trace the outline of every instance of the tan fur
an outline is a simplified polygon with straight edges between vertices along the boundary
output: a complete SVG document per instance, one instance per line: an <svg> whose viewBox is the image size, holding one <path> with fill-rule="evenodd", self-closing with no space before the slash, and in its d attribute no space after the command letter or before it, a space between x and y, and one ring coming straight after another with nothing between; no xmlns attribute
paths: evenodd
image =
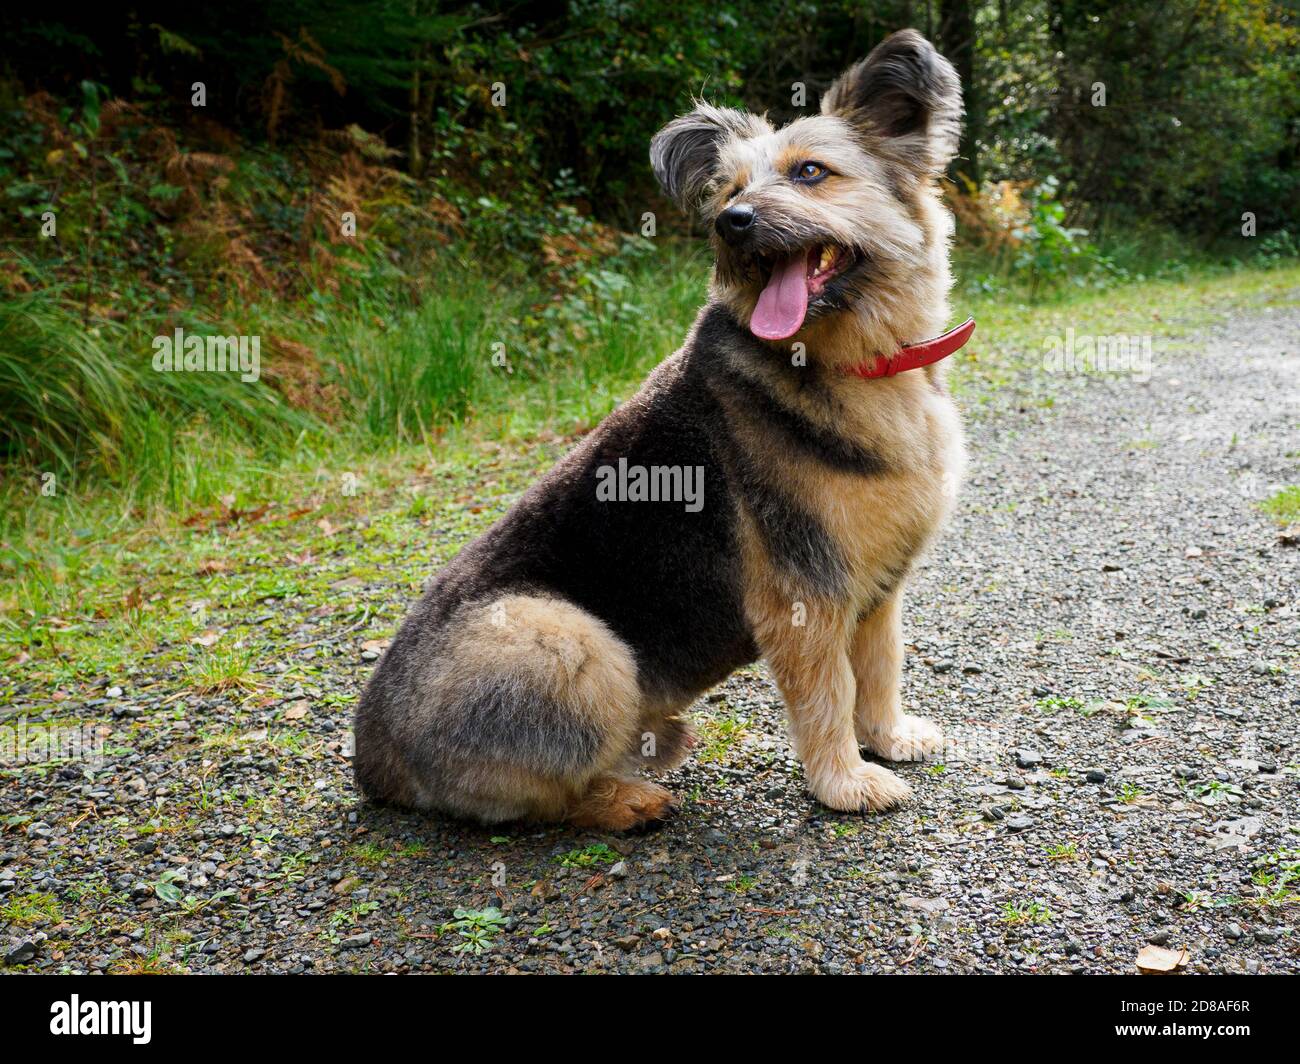
<svg viewBox="0 0 1300 1064"><path fill-rule="evenodd" d="M900 686L903 650L900 591L895 593L858 625L850 650L850 658L857 683L854 723L858 743L891 762L921 760L936 752L942 745L942 733L932 722L902 713Z"/></svg>
<svg viewBox="0 0 1300 1064"><path fill-rule="evenodd" d="M664 819L671 814L673 807L672 795L666 788L645 780L614 777L600 777L592 782L582 799L569 810L568 818L575 826L608 830L627 830L641 826L649 822Z"/></svg>
<svg viewBox="0 0 1300 1064"><path fill-rule="evenodd" d="M814 796L838 810L884 810L906 800L911 788L894 773L861 757L860 746L891 760L915 760L935 751L943 739L934 724L901 713L902 600L907 572L951 509L966 461L958 415L944 388L942 365L868 381L841 372L942 332L948 324L950 215L943 209L932 177L955 148L960 106L955 73L916 34L906 31L887 40L865 63L854 67L825 95L822 113L776 130L766 119L703 104L668 125L651 145L651 161L669 193L713 219L728 206L749 205L784 262L820 246L844 250L836 298L810 280L823 302L793 337L758 349L721 350L731 376L708 378L727 422L727 438L794 513L816 523L825 573L768 554L785 548L746 506L764 507L764 495L736 491L745 621L785 700L793 741ZM449 624L450 635L411 686L447 714L448 749L487 751L454 763L439 805L483 820L566 819L580 826L622 831L669 815L672 795L638 773L673 768L693 743L683 704L652 699L640 683L632 651L608 626L571 602L515 593L473 606ZM737 226L733 210L722 226L734 248L719 238L710 294L743 326L750 321L766 278L754 264L766 258L739 247L753 229ZM745 374L797 424L807 419L814 452L820 433L846 442L866 458L849 462L831 448L811 457L765 421L771 415L727 388ZM497 706L502 699L525 715L488 718L510 724L507 746L528 766L583 765L551 774L488 761L505 756L501 733L479 733L477 747L456 737L462 707ZM401 763L383 766L379 790L416 805L433 803ZM541 738L567 733L578 758L547 750L525 712L540 695L552 716ZM914 90L934 118L918 126L898 92L910 72L927 79ZM820 163L828 176L812 184L791 179L803 160ZM631 417L656 394L646 388L626 406ZM798 520L782 533L802 548ZM789 361L798 343L806 361Z"/></svg>
<svg viewBox="0 0 1300 1064"><path fill-rule="evenodd" d="M696 736L684 702L667 703L647 700L642 705L638 736L624 763L633 772L667 773L683 764L695 746Z"/></svg>
<svg viewBox="0 0 1300 1064"><path fill-rule="evenodd" d="M882 811L907 799L911 787L890 771L861 759L852 721L856 684L848 655L851 621L846 613L823 601L803 602L802 625L793 623L792 613L797 606L773 589L772 573L765 573L762 552L752 540L746 547L746 563L754 567L746 605L761 648L784 699L795 749L805 768L809 789L818 800L834 809L846 811Z"/></svg>
<svg viewBox="0 0 1300 1064"><path fill-rule="evenodd" d="M770 563L752 526L746 540L747 584L754 589L747 603L759 644L785 697L797 748L815 795L834 808L884 809L906 797L906 785L881 768L864 765L857 753L858 743L891 760L915 760L938 748L943 739L934 725L899 712L899 684L902 662L900 585L881 604L875 605L897 571L905 570L948 512L965 462L960 430L951 403L916 373L885 381L842 381L841 433L846 421L859 426L854 435L878 449L894 472L866 478L838 472L801 460L768 443L769 438L743 411L729 409L738 434L754 449L764 448L765 464L789 494L820 519L851 566L852 596L845 602L813 601ZM791 618L797 602L806 598L807 623L799 628ZM791 395L786 400L817 421L817 408ZM874 606L860 625L855 622L861 611Z"/></svg>
<svg viewBox="0 0 1300 1064"><path fill-rule="evenodd" d="M455 626L445 659L430 664L426 684L435 699L450 701L459 692L490 682L514 689L542 691L596 728L604 739L595 761L580 774L562 780L494 762L468 766L452 782L451 803L470 815L489 820L528 819L552 820L580 815L593 825L601 802L593 802L593 794L607 791L606 774L620 768L638 742L646 718L631 652L604 624L576 606L557 599L512 595L478 606ZM627 816L613 803L609 816L620 823Z"/></svg>
<svg viewBox="0 0 1300 1064"><path fill-rule="evenodd" d="M831 379L832 402L827 404L790 389L784 391L785 402L811 419L864 443L883 458L890 472L870 477L838 472L803 459L774 444L756 414L732 402L726 408L737 436L763 455L765 467L791 496L821 520L852 567L855 595L848 607L858 611L875 603L884 573L906 566L933 534L950 509L964 470L965 454L959 422L951 402L928 383L923 374L911 373L868 383L853 378Z"/></svg>
<svg viewBox="0 0 1300 1064"><path fill-rule="evenodd" d="M431 672L428 688L437 695L444 689L478 684L486 675L543 691L572 708L609 736L608 754L615 755L630 741L641 710L635 663L630 650L601 621L572 604L558 599L511 595L480 606L455 626L448 656L450 664Z"/></svg>
<svg viewBox="0 0 1300 1064"><path fill-rule="evenodd" d="M816 224L830 242L862 248L871 254L874 266L870 299L860 301L846 311L810 321L797 337L822 364L832 366L861 363L944 331L948 315L947 293L952 283L947 257L953 229L952 217L942 206L937 185L888 163L877 142L871 152L845 120L832 114L800 119L776 131L768 124L760 136L731 136L720 149L720 173L727 175L715 182L704 210L715 215L727 203L746 203L767 217L796 217L815 210ZM710 295L730 306L743 322L753 312L761 285L729 285L715 275ZM817 160L834 173L819 185L804 187L791 184L787 176L799 160ZM890 185L901 185L906 195L902 204L895 197Z"/></svg>
<svg viewBox="0 0 1300 1064"><path fill-rule="evenodd" d="M964 471L965 455L959 417L943 387L944 366L868 382L840 372L942 332L948 323L950 215L942 206L930 171L904 165L915 143L889 144L837 113L843 100L836 86L817 117L730 135L721 144L715 178L705 191L705 212L715 214L728 204L747 203L772 226L815 220L816 242L858 248L871 260L870 295L839 312L809 319L794 338L771 344L785 358L801 343L815 388L763 365L732 368L756 376L791 409L878 454L887 472L866 477L807 461L775 442L760 413L722 397L733 432L760 461L768 477L822 524L850 566L850 591L846 601L813 601L767 557L751 520L745 538L749 618L787 704L794 740L815 796L836 809L883 809L907 797L908 786L890 772L860 759L858 744L892 760L915 760L937 749L943 739L934 724L902 714L900 706L902 576L948 514ZM718 242L719 257L710 292L745 322L753 312L763 281L730 268L727 248ZM814 160L832 173L818 185L800 186L788 178L802 160ZM792 612L801 599L808 618L802 627L792 622Z"/></svg>

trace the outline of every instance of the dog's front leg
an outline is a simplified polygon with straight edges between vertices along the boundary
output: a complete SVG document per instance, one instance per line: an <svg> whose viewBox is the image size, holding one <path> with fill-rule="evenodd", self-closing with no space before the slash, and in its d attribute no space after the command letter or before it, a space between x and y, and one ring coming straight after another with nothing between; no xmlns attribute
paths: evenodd
<svg viewBox="0 0 1300 1064"><path fill-rule="evenodd" d="M860 755L854 727L855 680L848 654L848 637L833 624L816 624L811 617L807 626L773 632L763 650L786 704L796 751L804 766L810 790L819 801L832 808L845 811L876 811L890 808L910 796L910 786L898 776L883 767L865 761Z"/></svg>
<svg viewBox="0 0 1300 1064"><path fill-rule="evenodd" d="M855 729L858 742L877 755L892 761L920 761L940 749L943 742L941 730L930 721L903 713L901 709L901 675L903 656L901 613L902 591L901 586L858 625L853 637L850 657L856 681Z"/></svg>

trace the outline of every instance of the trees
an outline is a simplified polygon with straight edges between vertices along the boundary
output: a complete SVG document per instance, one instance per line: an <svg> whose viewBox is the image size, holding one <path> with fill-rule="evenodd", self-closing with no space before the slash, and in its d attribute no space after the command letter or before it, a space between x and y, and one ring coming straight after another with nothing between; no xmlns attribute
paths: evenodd
<svg viewBox="0 0 1300 1064"><path fill-rule="evenodd" d="M1277 226L1300 222L1300 59L1297 0L557 0L510 5L432 0L233 0L216 8L141 0L130 7L104 4L76 22L15 9L0 14L8 75L17 92L44 89L71 102L83 80L167 116L199 143L221 126L247 140L303 141L356 123L401 152L407 174L437 184L458 205L565 198L584 212L630 228L654 192L644 154L649 135L694 94L767 111L780 120L808 112L836 74L891 31L909 23L931 31L966 83L967 127L955 170L977 182L1057 174L1072 210L1101 215L1118 208L1217 233L1244 209ZM207 109L190 107L190 86L200 80L207 86Z"/></svg>
<svg viewBox="0 0 1300 1064"><path fill-rule="evenodd" d="M1049 122L1078 198L1102 211L1115 204L1192 227L1214 227L1221 233L1237 228L1243 210L1253 210L1279 224L1296 220L1297 176L1294 165L1299 138L1300 90L1295 13L1263 0L1167 0L1161 4L1051 0L1047 4L1058 86Z"/></svg>
<svg viewBox="0 0 1300 1064"><path fill-rule="evenodd" d="M976 6L969 0L940 0L940 15L936 45L953 64L964 86L973 86L977 91L967 92L965 122L958 160L954 164L954 169L962 173L977 185L980 180L979 138L982 122L984 92L974 70L977 48L974 10Z"/></svg>

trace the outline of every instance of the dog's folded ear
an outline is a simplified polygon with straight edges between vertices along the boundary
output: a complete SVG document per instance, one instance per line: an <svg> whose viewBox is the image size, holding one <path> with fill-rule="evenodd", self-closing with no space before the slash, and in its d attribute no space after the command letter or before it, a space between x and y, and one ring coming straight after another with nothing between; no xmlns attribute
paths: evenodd
<svg viewBox="0 0 1300 1064"><path fill-rule="evenodd" d="M694 110L671 121L651 139L650 160L655 175L663 190L687 211L698 209L716 168L721 145L730 137L752 135L763 132L768 128L761 118L734 109L722 108L699 102Z"/></svg>
<svg viewBox="0 0 1300 1064"><path fill-rule="evenodd" d="M896 155L900 160L922 171L942 171L957 153L963 111L960 80L952 65L917 30L905 29L888 36L866 58L842 74L821 99L821 113L840 117L872 136L875 145Z"/></svg>

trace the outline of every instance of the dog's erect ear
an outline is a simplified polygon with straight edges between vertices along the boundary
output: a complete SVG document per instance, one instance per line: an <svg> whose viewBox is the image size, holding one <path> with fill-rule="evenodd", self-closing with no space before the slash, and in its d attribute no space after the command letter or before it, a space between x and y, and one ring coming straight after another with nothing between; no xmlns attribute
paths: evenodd
<svg viewBox="0 0 1300 1064"><path fill-rule="evenodd" d="M740 111L698 103L694 110L671 121L652 138L650 145L650 161L656 177L665 192L687 210L697 209L702 195L716 167L720 145L732 134L743 135L761 132L762 120Z"/></svg>
<svg viewBox="0 0 1300 1064"><path fill-rule="evenodd" d="M942 171L957 153L963 109L960 81L952 65L918 32L909 28L890 35L863 60L841 75L822 98L821 113L838 116L871 133L905 162L922 171Z"/></svg>

